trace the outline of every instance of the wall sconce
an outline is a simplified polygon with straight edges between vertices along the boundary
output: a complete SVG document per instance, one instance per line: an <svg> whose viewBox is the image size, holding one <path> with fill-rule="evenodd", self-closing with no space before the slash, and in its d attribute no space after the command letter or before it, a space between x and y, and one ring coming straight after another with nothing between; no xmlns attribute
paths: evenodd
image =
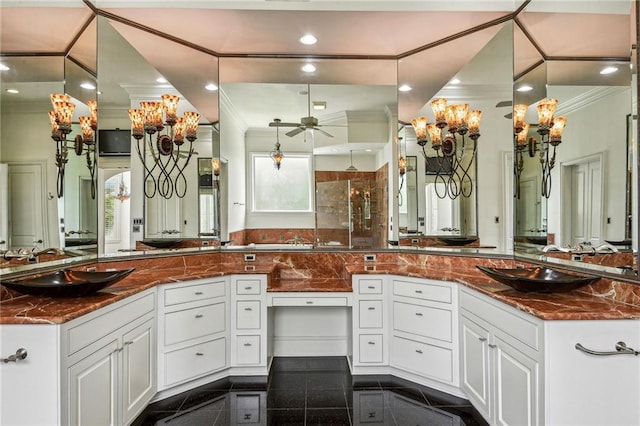
<svg viewBox="0 0 640 426"><path fill-rule="evenodd" d="M279 137L279 125L281 121L280 119L276 118L273 120L275 124L277 140L273 151L271 151L270 156L274 163L274 167L278 170L280 170L282 160L284 157L284 155L280 148Z"/></svg>
<svg viewBox="0 0 640 426"><path fill-rule="evenodd" d="M68 137L72 130L72 119L75 108L75 104L70 101L70 96L65 94L51 94L50 98L53 106L53 110L49 112L49 118L52 130L51 137L56 143L56 151L55 162L57 169L57 195L59 199L64 196L64 181L65 167L68 160L68 155L69 145L71 141ZM94 200L96 195L95 172L96 168L95 147L95 140L94 135L97 128L97 103L94 101L89 101L88 106L90 110L90 117L83 116L79 118L81 129L81 134L78 134L73 140L73 149L77 156L81 156L86 147L86 155L87 167L90 173L91 179L91 195Z"/></svg>
<svg viewBox="0 0 640 426"><path fill-rule="evenodd" d="M183 117L177 117L178 95L164 94L159 102L153 101L140 103L142 109L130 109L129 114L132 125L132 135L137 141L137 151L145 171L145 182L153 182L150 190L145 183L144 188L145 197L150 198L154 197L157 191L163 198L170 199L174 194L179 198L186 196L187 182L184 172L194 152L192 145L197 138L197 129L201 114L194 112L185 112ZM180 151L186 137L189 142L189 148L185 151ZM148 165L144 152L148 148L152 163ZM168 127L167 133L161 133L164 128ZM154 148L153 136L157 134Z"/></svg>
<svg viewBox="0 0 640 426"><path fill-rule="evenodd" d="M439 198L447 197L454 199L461 195L468 198L473 192L473 180L469 173L477 152L477 141L480 137L479 128L482 112L478 110L468 111L469 104L447 105L447 100L443 98L433 100L430 104L435 116L435 123L428 123L427 117L417 117L411 121L417 137L417 143L422 149L422 154L426 161L431 161L425 150L425 146L430 138L431 148L436 152L435 161L437 165L435 175L436 193ZM444 193L440 193L437 183L444 183ZM473 143L472 147L467 146L466 134Z"/></svg>
<svg viewBox="0 0 640 426"><path fill-rule="evenodd" d="M566 117L553 117L558 104L558 99L546 98L537 103L538 120L537 133L542 137L539 141L532 137L527 140L529 125L524 121L528 106L523 104L515 105L513 114L516 158L514 165L516 176L516 197L520 197L520 175L523 169L523 162L522 153L528 150L529 156L533 158L538 151L542 171L541 186L541 195L548 199L551 191L551 170L555 167L556 148L562 141L562 135L567 122Z"/></svg>

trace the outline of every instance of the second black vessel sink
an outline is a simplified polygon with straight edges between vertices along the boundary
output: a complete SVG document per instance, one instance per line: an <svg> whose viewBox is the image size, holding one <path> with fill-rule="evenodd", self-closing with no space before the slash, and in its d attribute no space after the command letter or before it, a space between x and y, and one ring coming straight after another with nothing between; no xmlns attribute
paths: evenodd
<svg viewBox="0 0 640 426"><path fill-rule="evenodd" d="M437 239L441 242L447 245L456 246L463 246L475 242L478 238L474 236L455 236L457 235L446 236L438 236Z"/></svg>
<svg viewBox="0 0 640 426"><path fill-rule="evenodd" d="M519 291L527 292L551 293L568 291L576 289L598 281L601 277L587 276L580 276L569 274L545 267L517 268L513 269L503 268L491 268L480 266L475 266L480 270L497 281Z"/></svg>

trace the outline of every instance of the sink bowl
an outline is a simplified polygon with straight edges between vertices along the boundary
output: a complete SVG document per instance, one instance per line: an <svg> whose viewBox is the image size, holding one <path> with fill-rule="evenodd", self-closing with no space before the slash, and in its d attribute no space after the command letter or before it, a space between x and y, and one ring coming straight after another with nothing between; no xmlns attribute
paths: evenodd
<svg viewBox="0 0 640 426"><path fill-rule="evenodd" d="M463 236L438 236L437 239L441 242L448 245L455 246L460 246L469 244L477 241L477 237Z"/></svg>
<svg viewBox="0 0 640 426"><path fill-rule="evenodd" d="M97 244L97 239L93 238L68 238L70 239L65 239L65 247L72 247L89 245L93 245Z"/></svg>
<svg viewBox="0 0 640 426"><path fill-rule="evenodd" d="M49 274L26 278L22 278L13 280L1 280L0 284L10 289L26 294L37 296L54 297L75 297L88 295L114 284L133 272L135 268L108 272L90 272L70 270L66 269Z"/></svg>
<svg viewBox="0 0 640 426"><path fill-rule="evenodd" d="M519 291L525 292L551 293L568 291L576 289L598 281L601 277L585 276L578 276L565 273L544 267L539 267L508 269L490 268L479 266L476 267L497 281Z"/></svg>
<svg viewBox="0 0 640 426"><path fill-rule="evenodd" d="M526 236L525 238L528 243L539 245L547 245L547 236Z"/></svg>
<svg viewBox="0 0 640 426"><path fill-rule="evenodd" d="M171 248L177 245L182 242L182 239L168 238L160 238L158 239L146 239L142 240L142 243L148 246L155 248Z"/></svg>

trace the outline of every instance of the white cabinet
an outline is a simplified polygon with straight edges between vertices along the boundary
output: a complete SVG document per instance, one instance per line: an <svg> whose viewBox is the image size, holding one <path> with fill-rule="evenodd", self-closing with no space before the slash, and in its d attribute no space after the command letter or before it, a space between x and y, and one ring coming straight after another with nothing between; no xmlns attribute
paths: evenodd
<svg viewBox="0 0 640 426"><path fill-rule="evenodd" d="M457 285L451 282L404 277L391 277L391 337L390 366L403 372L403 377L446 391L458 394L459 375L458 350L458 308Z"/></svg>
<svg viewBox="0 0 640 426"><path fill-rule="evenodd" d="M66 352L62 364L62 407L62 423L72 425L107 424L128 424L140 413L155 394L156 388L155 291L151 290L139 294L124 301L99 310L64 325L61 335L62 349Z"/></svg>
<svg viewBox="0 0 640 426"><path fill-rule="evenodd" d="M268 373L267 326L267 297L266 288L267 284L265 275L249 274L245 275L234 275L230 277L231 285L231 365L239 374L254 375L263 375Z"/></svg>
<svg viewBox="0 0 640 426"><path fill-rule="evenodd" d="M366 374L368 367L388 365L389 360L388 323L389 319L387 295L388 279L385 275L353 275L352 280L353 294L352 311L353 343L352 366L355 374Z"/></svg>
<svg viewBox="0 0 640 426"><path fill-rule="evenodd" d="M158 377L158 388L164 390L224 369L228 368L229 314L229 280L221 277L164 285L159 287Z"/></svg>
<svg viewBox="0 0 640 426"><path fill-rule="evenodd" d="M493 301L467 289L462 289L460 293L461 321L460 331L461 337L461 385L475 407L490 424L509 425L531 425L542 424L542 414L544 390L542 383L542 374L544 355L542 350L543 338L542 321L529 315L517 311L502 303Z"/></svg>

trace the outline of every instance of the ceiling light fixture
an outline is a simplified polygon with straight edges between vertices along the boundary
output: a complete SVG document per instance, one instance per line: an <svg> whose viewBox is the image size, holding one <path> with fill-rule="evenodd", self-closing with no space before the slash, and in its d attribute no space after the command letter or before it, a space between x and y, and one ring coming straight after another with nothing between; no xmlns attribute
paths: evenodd
<svg viewBox="0 0 640 426"><path fill-rule="evenodd" d="M454 85L460 84L461 80L457 78L454 77L454 78L449 81L449 84Z"/></svg>
<svg viewBox="0 0 640 426"><path fill-rule="evenodd" d="M207 90L210 91L214 91L218 90L218 86L217 85L213 83L210 83L205 86L206 91Z"/></svg>
<svg viewBox="0 0 640 426"><path fill-rule="evenodd" d="M316 110L325 110L327 105L328 104L324 101L313 101L313 109Z"/></svg>
<svg viewBox="0 0 640 426"><path fill-rule="evenodd" d="M470 197L473 190L473 179L469 173L477 152L477 141L480 137L479 128L482 112L478 110L468 111L469 105L465 103L448 106L445 98L434 99L430 104L435 116L435 123L429 124L424 116L415 118L412 122L417 138L417 143L422 149L422 154L426 161L436 163L435 187L437 196L441 198L448 197L455 200L458 196ZM429 138L431 142L431 148L436 153L435 157L428 157L425 148ZM472 150L467 148L466 134L473 142ZM444 193L440 194L439 187L444 186ZM440 182L444 185L436 185Z"/></svg>
<svg viewBox="0 0 640 426"><path fill-rule="evenodd" d="M200 114L193 112L185 112L183 117L177 117L177 107L180 98L176 95L163 94L160 101L140 102L141 109L130 109L129 114L132 126L132 135L137 141L137 152L144 168L144 181L151 184L144 184L144 193L147 198L153 198L157 192L165 199L170 199L175 194L178 198L182 198L186 195L187 187L187 181L184 171L194 153L193 143L197 138L197 131L200 118ZM185 151L180 151L186 137L189 142L189 148ZM167 133L161 133L165 127L169 127ZM154 145L153 136L157 132L156 140Z"/></svg>
<svg viewBox="0 0 640 426"><path fill-rule="evenodd" d="M398 91L403 92L408 92L412 90L412 87L407 84L402 84L402 85L398 87Z"/></svg>
<svg viewBox="0 0 640 426"><path fill-rule="evenodd" d="M279 125L282 121L278 118L276 118L272 121L275 123L277 140L273 151L269 154L274 163L274 167L278 170L280 170L282 159L285 157L280 148L279 137Z"/></svg>
<svg viewBox="0 0 640 426"><path fill-rule="evenodd" d="M0 63L0 71L6 71L10 70L10 68L4 64Z"/></svg>
<svg viewBox="0 0 640 426"><path fill-rule="evenodd" d="M96 88L97 87L93 84L89 82L85 82L80 85L81 88L89 90L95 90Z"/></svg>
<svg viewBox="0 0 640 426"><path fill-rule="evenodd" d="M521 92L528 92L533 90L533 87L527 84L524 84L520 86L516 89L516 91Z"/></svg>
<svg viewBox="0 0 640 426"><path fill-rule="evenodd" d="M157 83L164 84L168 83L168 80L166 78L162 77L158 77L156 80Z"/></svg>
<svg viewBox="0 0 640 426"><path fill-rule="evenodd" d="M9 93L14 94L18 94L19 92L19 90L15 89L6 89L6 92Z"/></svg>
<svg viewBox="0 0 640 426"><path fill-rule="evenodd" d="M311 34L306 34L299 38L300 43L307 45L313 45L317 43L317 38Z"/></svg>
<svg viewBox="0 0 640 426"><path fill-rule="evenodd" d="M68 162L68 152L71 141L68 137L72 130L72 119L75 108L75 104L71 102L70 96L65 94L51 94L50 98L54 109L48 113L52 130L51 137L56 143L56 151L55 162L57 169L57 195L59 199L64 196L64 176L66 163ZM95 199L95 192L96 188L95 181L96 159L95 154L95 140L94 135L97 128L97 103L94 101L88 101L87 105L90 111L90 116L80 116L79 120L82 134L79 134L74 138L72 147L77 156L82 155L85 144L86 146L86 159L91 178L91 193L92 199Z"/></svg>
<svg viewBox="0 0 640 426"><path fill-rule="evenodd" d="M551 171L555 165L556 148L562 141L562 134L567 122L566 117L553 117L558 103L558 99L546 98L538 102L537 108L538 114L538 121L537 132L541 138L540 142L528 135L530 125L524 121L528 106L523 104L515 105L513 114L516 158L514 164L516 179L516 196L519 197L520 176L523 168L523 152L528 151L530 157L534 157L536 152L539 152L539 158L542 170L541 193L545 198L549 198L551 189ZM550 147L554 148L550 156Z"/></svg>
<svg viewBox="0 0 640 426"><path fill-rule="evenodd" d="M310 63L305 63L301 68L302 71L308 73L312 73L316 71L317 70L316 66Z"/></svg>
<svg viewBox="0 0 640 426"><path fill-rule="evenodd" d="M353 165L353 161L352 150L350 150L350 166L345 170L347 171L354 172L359 170Z"/></svg>
<svg viewBox="0 0 640 426"><path fill-rule="evenodd" d="M120 173L120 177L119 188L118 192L115 196L114 198L118 200L122 203L130 198L130 193L127 188L124 182L123 175L125 173Z"/></svg>
<svg viewBox="0 0 640 426"><path fill-rule="evenodd" d="M608 66L604 68L600 71L601 76L602 75L606 75L611 74L617 72L618 68L614 66Z"/></svg>

